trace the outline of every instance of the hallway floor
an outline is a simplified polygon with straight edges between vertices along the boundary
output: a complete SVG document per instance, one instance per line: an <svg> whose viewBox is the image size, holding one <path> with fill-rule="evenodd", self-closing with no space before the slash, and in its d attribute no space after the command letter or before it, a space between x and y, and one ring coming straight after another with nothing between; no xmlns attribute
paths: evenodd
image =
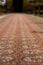
<svg viewBox="0 0 43 65"><path fill-rule="evenodd" d="M31 15L23 14L10 14L0 17L0 65L43 65L43 19L39 17Z"/></svg>

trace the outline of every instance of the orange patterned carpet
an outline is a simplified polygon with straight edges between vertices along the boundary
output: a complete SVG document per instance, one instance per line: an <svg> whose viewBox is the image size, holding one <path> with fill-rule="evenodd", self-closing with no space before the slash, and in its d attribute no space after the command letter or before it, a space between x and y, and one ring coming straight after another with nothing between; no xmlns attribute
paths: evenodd
<svg viewBox="0 0 43 65"><path fill-rule="evenodd" d="M11 14L7 15L4 17L0 19L0 65L43 65L43 19L39 17L31 15L23 14Z"/></svg>

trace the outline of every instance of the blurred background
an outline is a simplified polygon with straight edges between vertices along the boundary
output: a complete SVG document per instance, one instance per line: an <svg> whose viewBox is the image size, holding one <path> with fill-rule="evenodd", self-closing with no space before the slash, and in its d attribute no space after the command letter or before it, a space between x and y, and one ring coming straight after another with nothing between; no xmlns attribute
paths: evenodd
<svg viewBox="0 0 43 65"><path fill-rule="evenodd" d="M34 14L35 15L43 16L43 0L18 0L19 3L19 7L18 8L21 8L22 11L21 11L22 13ZM15 0L6 0L6 3L5 6L2 6L2 4L0 4L0 15L5 13L12 13L15 12L15 8L14 7L15 6L14 3L17 5L16 2L14 2ZM0 0L1 2L3 2L3 0ZM22 3L20 4L20 1L22 1ZM17 6L16 6L16 11L17 11ZM17 1L17 0L16 0ZM21 5L22 5L22 6ZM21 6L21 7L20 7Z"/></svg>

